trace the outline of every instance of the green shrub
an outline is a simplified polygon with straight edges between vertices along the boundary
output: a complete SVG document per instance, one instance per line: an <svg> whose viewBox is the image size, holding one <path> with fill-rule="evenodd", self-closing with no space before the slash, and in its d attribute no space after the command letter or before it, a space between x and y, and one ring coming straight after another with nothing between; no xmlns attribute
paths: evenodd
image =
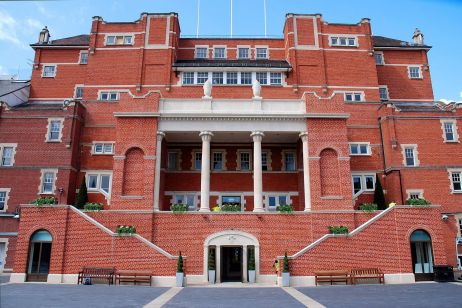
<svg viewBox="0 0 462 308"><path fill-rule="evenodd" d="M365 204L361 204L359 208L361 211L368 212L373 212L377 210L378 209L378 205L374 203L363 203Z"/></svg>
<svg viewBox="0 0 462 308"><path fill-rule="evenodd" d="M276 209L278 212L283 213L293 213L294 211L293 206L289 204L282 204L278 206L277 205Z"/></svg>
<svg viewBox="0 0 462 308"><path fill-rule="evenodd" d="M88 199L87 188L86 184L85 177L83 177L79 191L76 197L75 206L76 208L80 209L84 209L86 204L88 203Z"/></svg>
<svg viewBox="0 0 462 308"><path fill-rule="evenodd" d="M180 250L179 255L179 257L177 261L177 273L183 273L184 269L183 268L183 258Z"/></svg>
<svg viewBox="0 0 462 308"><path fill-rule="evenodd" d="M213 250L211 250L210 252L209 250L208 261L208 270L215 270L215 258Z"/></svg>
<svg viewBox="0 0 462 308"><path fill-rule="evenodd" d="M187 211L188 209L188 205L186 204L173 204L171 207L172 212L175 213L182 213Z"/></svg>
<svg viewBox="0 0 462 308"><path fill-rule="evenodd" d="M425 200L427 199L420 198L418 199L407 199L406 202L407 205L416 206L420 206L427 207L432 204L430 203L432 202Z"/></svg>
<svg viewBox="0 0 462 308"><path fill-rule="evenodd" d="M240 212L241 210L241 206L238 204L235 205L231 204L225 204L221 206L221 211L226 212Z"/></svg>
<svg viewBox="0 0 462 308"><path fill-rule="evenodd" d="M286 273L290 272L289 265L289 260L287 254L287 253L286 251L284 256L283 263L283 272Z"/></svg>
<svg viewBox="0 0 462 308"><path fill-rule="evenodd" d="M335 234L348 234L348 227L344 226L329 226L328 228L330 232L330 233Z"/></svg>
<svg viewBox="0 0 462 308"><path fill-rule="evenodd" d="M103 204L99 203L86 203L84 206L84 210L87 211L99 211L103 210Z"/></svg>
<svg viewBox="0 0 462 308"><path fill-rule="evenodd" d="M50 205L55 204L57 203L57 199L54 197L41 197L36 199L32 201L31 200L31 204L34 204L38 206L46 205Z"/></svg>
<svg viewBox="0 0 462 308"><path fill-rule="evenodd" d="M251 249L250 254L248 262L248 270L250 270L254 271L255 269L255 253L253 249L252 251Z"/></svg>
<svg viewBox="0 0 462 308"><path fill-rule="evenodd" d="M132 234L136 233L136 228L134 226L130 226L118 225L116 229L116 233L120 235L121 234Z"/></svg>

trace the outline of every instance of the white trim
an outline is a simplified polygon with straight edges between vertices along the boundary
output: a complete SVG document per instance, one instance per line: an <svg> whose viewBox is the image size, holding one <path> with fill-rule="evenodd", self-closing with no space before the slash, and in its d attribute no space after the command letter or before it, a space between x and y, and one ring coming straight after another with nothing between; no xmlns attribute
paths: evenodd
<svg viewBox="0 0 462 308"><path fill-rule="evenodd" d="M375 191L376 183L376 173L372 172L351 172L352 184L352 190L353 198L357 198L360 195L366 192L373 192ZM354 192L355 188L354 185L353 177L360 177L361 188L360 189L357 193ZM366 177L372 177L373 181L373 188L368 190L366 182Z"/></svg>
<svg viewBox="0 0 462 308"><path fill-rule="evenodd" d="M112 185L113 173L112 171L90 170L86 170L85 173L85 180L87 187L88 192L98 192L104 195L106 200L108 201L108 204L110 204L111 197L112 191ZM101 187L102 180L102 176L109 176L109 192L104 191ZM88 179L90 175L95 176L97 176L97 184L96 182L97 187L95 188L90 188L88 183Z"/></svg>
<svg viewBox="0 0 462 308"><path fill-rule="evenodd" d="M64 121L66 119L62 118L48 118L48 123L45 138L45 142L62 142L63 133ZM51 122L55 122L53 121L59 121L60 123L60 128L59 135L58 139L50 139L51 127Z"/></svg>
<svg viewBox="0 0 462 308"><path fill-rule="evenodd" d="M125 33L121 32L123 33L109 33L105 34L104 42L104 46L134 46L135 44L135 39L136 35L133 33ZM107 40L108 38L109 37L115 37L115 41L114 44L108 44ZM123 38L123 43L121 44L117 44L117 38L118 36L122 36ZM125 42L125 38L127 37L131 37L131 42L130 44L126 44Z"/></svg>
<svg viewBox="0 0 462 308"><path fill-rule="evenodd" d="M213 45L212 50L212 58L215 59L227 59L227 45ZM224 50L224 57L217 58L215 54L215 48L223 48Z"/></svg>
<svg viewBox="0 0 462 308"><path fill-rule="evenodd" d="M297 155L296 150L282 150L281 157L282 155L282 171L290 172L293 171L297 171ZM294 157L294 170L287 170L286 161L286 155L290 153L292 153Z"/></svg>
<svg viewBox="0 0 462 308"><path fill-rule="evenodd" d="M253 154L251 149L238 149L237 152L237 160L236 171L246 171L244 172L252 171L253 161ZM246 170L242 170L241 167L241 154L243 153L248 153L249 155L249 168Z"/></svg>
<svg viewBox="0 0 462 308"><path fill-rule="evenodd" d="M94 155L114 155L115 151L115 141L93 141L92 145L91 154ZM107 145L110 144L112 145L112 152L108 153L106 153L104 149L105 145ZM102 151L101 153L97 153L95 149L97 144L101 144L102 146Z"/></svg>
<svg viewBox="0 0 462 308"><path fill-rule="evenodd" d="M358 36L353 34L329 34L328 37L328 43L329 47L352 47L350 48L357 47L355 48L359 47L359 43ZM340 44L340 40L341 38L345 38L346 40L347 45L342 45ZM355 44L353 45L349 45L349 39L354 39ZM338 43L337 44L333 44L332 41L333 38L337 38Z"/></svg>
<svg viewBox="0 0 462 308"><path fill-rule="evenodd" d="M15 162L15 156L17 147L17 143L0 143L0 167L10 167L14 166ZM11 155L11 163L8 165L3 165L3 162L4 148L7 148L5 147L13 148Z"/></svg>
<svg viewBox="0 0 462 308"><path fill-rule="evenodd" d="M125 92L129 92L129 90L98 90L98 99L99 101L108 102L116 102L120 100L120 94L122 91ZM104 100L102 98L103 93L108 95L108 99ZM116 94L116 99L110 99L110 97L112 94Z"/></svg>
<svg viewBox="0 0 462 308"><path fill-rule="evenodd" d="M41 173L40 182L38 193L40 196L41 194L48 195L54 195L56 190L56 186L58 171L58 169L41 169ZM52 188L51 192L47 192L43 191L44 177L45 173L53 173L54 175L53 179Z"/></svg>
<svg viewBox="0 0 462 308"><path fill-rule="evenodd" d="M56 77L57 71L57 64L42 64L42 72L41 77L44 78L52 78ZM45 76L45 67L54 67L54 71L52 76Z"/></svg>
<svg viewBox="0 0 462 308"><path fill-rule="evenodd" d="M386 65L385 62L384 54L383 51L374 51L374 60L377 66L382 66ZM380 54L381 56L381 61L382 59L381 63L377 63L376 58L376 54Z"/></svg>
<svg viewBox="0 0 462 308"><path fill-rule="evenodd" d="M448 170L449 181L450 183L450 190L452 194L458 194L462 193L462 168L456 169L458 168L451 168L446 170ZM459 173L459 177L461 182L461 190L454 190L453 179L453 173Z"/></svg>
<svg viewBox="0 0 462 308"><path fill-rule="evenodd" d="M209 45L195 45L194 50L194 59L209 59L210 58L210 54ZM199 49L200 48L206 48L206 56L205 58L203 57L197 57L197 49Z"/></svg>
<svg viewBox="0 0 462 308"><path fill-rule="evenodd" d="M74 89L74 93L73 97L76 99L81 99L83 98L84 90L85 87L84 84L75 84ZM77 88L82 88L82 95L81 97L77 97Z"/></svg>
<svg viewBox="0 0 462 308"><path fill-rule="evenodd" d="M407 199L411 199L411 194L417 194L419 199L423 199L424 197L424 190L422 189L406 189Z"/></svg>
<svg viewBox="0 0 462 308"><path fill-rule="evenodd" d="M349 155L352 156L370 156L372 155L371 150L370 142L350 142L348 143L349 147ZM360 146L362 145L367 145L367 153L364 154L360 153ZM352 145L356 145L358 146L358 150L359 152L355 154L352 153L351 148Z"/></svg>
<svg viewBox="0 0 462 308"><path fill-rule="evenodd" d="M182 170L181 166L182 160L182 150L180 149L168 149L167 154L167 171L178 171ZM175 169L171 169L169 168L170 160L170 154L172 153L176 155L176 165Z"/></svg>
<svg viewBox="0 0 462 308"><path fill-rule="evenodd" d="M408 65L407 68L408 74L408 78L410 79L419 80L423 79L422 66L420 65ZM411 68L418 68L419 77L412 77L411 74Z"/></svg>
<svg viewBox="0 0 462 308"><path fill-rule="evenodd" d="M338 93L343 93L344 97L344 101L347 102L364 102L365 100L365 92L363 91L334 91ZM360 96L360 100L355 100L355 96L359 94ZM352 100L347 100L347 95L351 95L352 96Z"/></svg>
<svg viewBox="0 0 462 308"><path fill-rule="evenodd" d="M269 48L269 46L267 45L255 45L254 50L254 58L255 60L264 59L270 59ZM257 57L257 49L264 49L262 48L266 49L266 58L261 58Z"/></svg>
<svg viewBox="0 0 462 308"><path fill-rule="evenodd" d="M7 238L0 238L0 243L5 243L5 247L4 254L2 259L0 259L0 273L2 273L5 269L7 254L9 242L9 239ZM2 257L1 255L0 257Z"/></svg>
<svg viewBox="0 0 462 308"><path fill-rule="evenodd" d="M226 149L211 149L210 154L210 170L213 174L213 172L217 172L226 171L227 169L226 163L227 163L226 157L227 153ZM222 168L220 169L214 169L214 154L217 153L221 153L222 155Z"/></svg>
<svg viewBox="0 0 462 308"><path fill-rule="evenodd" d="M386 85L379 85L379 97L381 101L389 101L390 99L388 86ZM386 93L386 98L382 98L380 92L381 89L385 89Z"/></svg>
<svg viewBox="0 0 462 308"><path fill-rule="evenodd" d="M81 50L79 53L78 64L85 65L89 64L88 63L89 51L87 50ZM81 60L82 54L86 54L85 53L87 54L87 61L86 63L82 63Z"/></svg>
<svg viewBox="0 0 462 308"><path fill-rule="evenodd" d="M4 192L6 193L5 196L4 206L3 210L0 210L0 212L6 212L8 208L8 201L10 197L10 194L11 188L0 188L0 192Z"/></svg>
<svg viewBox="0 0 462 308"><path fill-rule="evenodd" d="M440 119L442 131L442 136L445 143L460 143L459 138L458 132L457 121L456 119L446 119L442 118L444 119ZM454 139L452 140L447 140L446 137L445 127L445 123L451 123L452 125Z"/></svg>
<svg viewBox="0 0 462 308"><path fill-rule="evenodd" d="M403 159L403 166L410 167L418 167L420 164L420 162L418 158L418 145L416 144L401 144L402 153ZM407 148L412 148L413 150L414 165L407 165L406 160L406 156L405 149Z"/></svg>
<svg viewBox="0 0 462 308"><path fill-rule="evenodd" d="M251 59L252 57L252 52L251 45L237 45L236 50L236 59ZM247 49L248 51L248 57L246 58L240 58L239 55L239 49Z"/></svg>

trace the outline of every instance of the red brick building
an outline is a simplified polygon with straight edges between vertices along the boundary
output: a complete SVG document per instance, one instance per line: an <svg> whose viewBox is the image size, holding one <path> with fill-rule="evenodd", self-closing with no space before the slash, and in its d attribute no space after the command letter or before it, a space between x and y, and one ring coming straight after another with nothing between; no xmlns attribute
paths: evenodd
<svg viewBox="0 0 462 308"><path fill-rule="evenodd" d="M151 270L155 285L172 285L178 251L184 255L187 283L206 283L209 254L216 260L216 281L246 281L250 253L255 255L257 282L275 281L273 261L288 252L293 285L313 285L315 270L378 267L385 271L387 284L431 278L434 265L457 265L462 211L462 160L459 130L462 112L459 105L434 102L427 52L432 48L424 44L423 35L416 29L412 43L373 35L368 18L356 24L326 23L320 15L287 14L282 38L182 38L177 14L144 14L135 22L109 22L94 16L90 34L50 41L48 30L42 32L39 42L31 45L35 52L29 98L23 104L3 104L0 114L0 144L2 159L0 178L0 240L7 254L5 269L13 269L12 281L41 280L76 283L78 271L84 266L114 266L118 269ZM103 212L84 212L69 206L73 204L83 178L86 182L89 201L104 204ZM399 204L381 212L364 213L359 205L373 201L377 178L381 182L387 203ZM58 204L39 207L25 204L38 197L55 196ZM114 233L118 225L135 225L138 234L124 238ZM425 207L403 206L407 199L428 199L433 204ZM348 235L329 235L329 226L348 226ZM172 204L186 204L189 212L177 215L170 210ZM294 214L278 213L276 207L285 204L293 205ZM238 209L238 213L214 212L216 206Z"/></svg>

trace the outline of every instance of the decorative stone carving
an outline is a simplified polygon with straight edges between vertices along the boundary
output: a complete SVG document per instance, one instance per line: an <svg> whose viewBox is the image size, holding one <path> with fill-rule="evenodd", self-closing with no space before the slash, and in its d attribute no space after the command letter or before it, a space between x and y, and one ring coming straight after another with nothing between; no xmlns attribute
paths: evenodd
<svg viewBox="0 0 462 308"><path fill-rule="evenodd" d="M261 85L259 81L258 80L254 80L252 84L253 98L261 98L260 93L261 95Z"/></svg>
<svg viewBox="0 0 462 308"><path fill-rule="evenodd" d="M209 79L204 83L203 87L204 93L204 98L210 99L211 97L213 85L211 80Z"/></svg>

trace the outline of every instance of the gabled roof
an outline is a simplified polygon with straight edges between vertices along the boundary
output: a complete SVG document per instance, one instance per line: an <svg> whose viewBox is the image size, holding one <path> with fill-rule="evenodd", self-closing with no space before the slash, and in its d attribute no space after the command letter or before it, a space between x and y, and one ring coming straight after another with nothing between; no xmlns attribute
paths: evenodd
<svg viewBox="0 0 462 308"><path fill-rule="evenodd" d="M84 34L60 39L50 41L48 44L41 44L39 43L31 44L32 47L61 46L89 46L90 36L91 35Z"/></svg>
<svg viewBox="0 0 462 308"><path fill-rule="evenodd" d="M372 36L373 44L374 47L396 48L415 48L417 49L422 48L426 49L431 48L431 46L425 45L417 45L404 41L396 39L380 36Z"/></svg>
<svg viewBox="0 0 462 308"><path fill-rule="evenodd" d="M255 60L245 59L229 60L225 59L219 60L215 59L211 60L207 59L196 59L194 60L177 60L173 65L173 67L181 68L190 67L252 67L273 68L292 69L291 65L285 60Z"/></svg>

